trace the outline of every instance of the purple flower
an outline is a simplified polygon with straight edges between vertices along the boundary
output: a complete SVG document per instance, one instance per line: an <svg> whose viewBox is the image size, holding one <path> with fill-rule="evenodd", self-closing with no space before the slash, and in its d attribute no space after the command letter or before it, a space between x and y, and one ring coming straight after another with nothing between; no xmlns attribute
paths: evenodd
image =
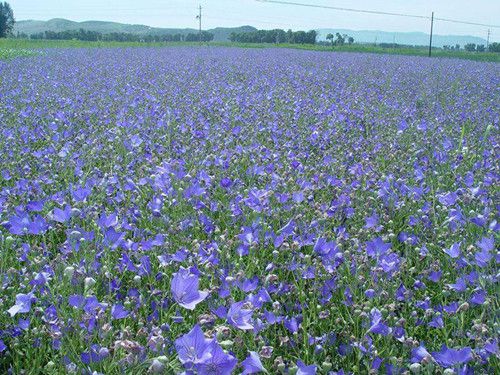
<svg viewBox="0 0 500 375"><path fill-rule="evenodd" d="M111 312L112 318L116 320L119 319L123 319L129 316L129 312L124 308L122 304L116 304L112 306Z"/></svg>
<svg viewBox="0 0 500 375"><path fill-rule="evenodd" d="M104 213L99 217L98 224L103 228L107 228L114 227L118 225L118 217L116 213L113 213L108 216Z"/></svg>
<svg viewBox="0 0 500 375"><path fill-rule="evenodd" d="M195 363L194 367L199 375L231 375L233 370L238 362L236 358L230 355L225 353L218 343L214 341L209 346L209 351L205 356Z"/></svg>
<svg viewBox="0 0 500 375"><path fill-rule="evenodd" d="M430 358L431 354L427 351L423 344L422 343L419 347L412 349L411 356L411 363L419 363L425 358Z"/></svg>
<svg viewBox="0 0 500 375"><path fill-rule="evenodd" d="M4 341L0 339L0 353L1 353L7 350L7 346L5 345Z"/></svg>
<svg viewBox="0 0 500 375"><path fill-rule="evenodd" d="M391 243L386 243L379 237L378 237L373 240L366 243L366 248L368 256L372 257L376 257L380 255L384 254L392 247Z"/></svg>
<svg viewBox="0 0 500 375"><path fill-rule="evenodd" d="M459 305L457 302L453 302L448 305L443 306L443 310L449 314L453 314L456 313L459 307Z"/></svg>
<svg viewBox="0 0 500 375"><path fill-rule="evenodd" d="M324 257L328 258L330 255L335 253L337 249L337 244L333 241L329 242L325 239L320 237L316 240L316 242L313 249L315 253L316 253L321 256Z"/></svg>
<svg viewBox="0 0 500 375"><path fill-rule="evenodd" d="M471 295L470 302L475 305L480 305L484 304L485 301L487 296L486 292L483 290L481 289L476 291Z"/></svg>
<svg viewBox="0 0 500 375"><path fill-rule="evenodd" d="M66 205L64 209L65 210L63 210L59 208L55 208L52 213L52 217L54 221L56 221L60 223L64 223L68 221L71 217L71 206L67 205Z"/></svg>
<svg viewBox="0 0 500 375"><path fill-rule="evenodd" d="M442 275L442 271L431 271L429 274L428 279L436 283L439 282L440 279Z"/></svg>
<svg viewBox="0 0 500 375"><path fill-rule="evenodd" d="M243 367L243 371L241 375L252 374L258 373L261 372L267 372L263 366L263 365L258 354L258 353L251 351L247 358L241 363L242 367Z"/></svg>
<svg viewBox="0 0 500 375"><path fill-rule="evenodd" d="M30 212L39 212L43 210L44 205L44 201L31 201L26 205L26 209Z"/></svg>
<svg viewBox="0 0 500 375"><path fill-rule="evenodd" d="M297 375L315 375L317 370L317 366L313 364L312 365L308 365L304 364L301 360L297 360L297 364L298 370L296 374Z"/></svg>
<svg viewBox="0 0 500 375"><path fill-rule="evenodd" d="M221 187L226 188L226 189L232 186L232 181L231 179L227 177L223 177L220 182Z"/></svg>
<svg viewBox="0 0 500 375"><path fill-rule="evenodd" d="M498 354L498 344L497 340L493 340L488 342L487 342L484 347L484 348L488 353L493 354Z"/></svg>
<svg viewBox="0 0 500 375"><path fill-rule="evenodd" d="M476 263L479 267L485 267L489 263L492 258L492 256L491 252L494 248L494 241L493 237L488 238L484 236L481 240L476 243L481 250L481 251L475 253L475 257Z"/></svg>
<svg viewBox="0 0 500 375"><path fill-rule="evenodd" d="M443 194L438 197L439 202L444 205L447 206L451 206L455 204L458 198L458 195L454 192L448 192L450 193Z"/></svg>
<svg viewBox="0 0 500 375"><path fill-rule="evenodd" d="M191 331L177 339L176 339L174 344L180 361L185 365L193 364L202 358L208 350L213 340L206 339L199 325L195 325Z"/></svg>
<svg viewBox="0 0 500 375"><path fill-rule="evenodd" d="M457 277L456 283L452 284L448 284L449 287L454 290L461 292L465 291L467 288L467 284L465 278L466 277L459 277L458 279Z"/></svg>
<svg viewBox="0 0 500 375"><path fill-rule="evenodd" d="M459 257L460 255L460 250L461 242L457 242L459 243L455 243L448 249L444 249L444 252L454 259Z"/></svg>
<svg viewBox="0 0 500 375"><path fill-rule="evenodd" d="M431 327L440 329L444 327L444 323L443 319L441 315L436 315L431 321L428 325Z"/></svg>
<svg viewBox="0 0 500 375"><path fill-rule="evenodd" d="M2 223L10 232L11 234L20 235L32 234L36 235L45 233L49 227L46 222L40 215L36 215L32 220L27 213L21 213L23 214L12 216L8 222Z"/></svg>
<svg viewBox="0 0 500 375"><path fill-rule="evenodd" d="M16 302L8 311L12 318L13 317L18 313L26 313L30 312L32 301L33 297L34 299L33 293L28 293L30 294L17 294L16 297Z"/></svg>
<svg viewBox="0 0 500 375"><path fill-rule="evenodd" d="M109 350L106 348L100 347L99 345L95 344L93 345L92 345L89 351L81 353L81 359L83 363L89 365L89 364L96 363L100 362L109 356Z"/></svg>
<svg viewBox="0 0 500 375"><path fill-rule="evenodd" d="M443 345L440 352L432 352L432 356L438 364L444 368L454 367L461 364L467 363L472 360L472 351L470 347L466 347L462 349L451 349L446 347L446 345Z"/></svg>
<svg viewBox="0 0 500 375"><path fill-rule="evenodd" d="M365 218L365 224L364 228L367 229L377 227L377 231L378 230L379 216L375 213L373 213L372 216L368 217Z"/></svg>
<svg viewBox="0 0 500 375"><path fill-rule="evenodd" d="M72 295L68 297L68 301L69 305L75 308L80 308L84 305L85 301L85 298L81 295Z"/></svg>
<svg viewBox="0 0 500 375"><path fill-rule="evenodd" d="M171 283L171 292L175 301L185 308L193 311L197 304L203 301L207 297L209 293L204 291L199 291L199 279L197 275L191 274L189 270L181 267L177 273L174 273Z"/></svg>
<svg viewBox="0 0 500 375"><path fill-rule="evenodd" d="M94 296L90 296L85 299L85 304L83 307L84 311L88 314L93 314L99 309L106 309L108 305L105 303L99 303L98 299Z"/></svg>
<svg viewBox="0 0 500 375"><path fill-rule="evenodd" d="M28 230L28 226L30 225L31 221L28 215L26 214L22 214L20 215L16 215L11 217L7 222L3 223L4 226L9 230L11 234L22 235L26 234Z"/></svg>
<svg viewBox="0 0 500 375"><path fill-rule="evenodd" d="M385 254L381 255L378 261L378 264L386 273L391 274L395 272L399 269L400 261L400 259L398 255L394 253L388 253L390 254Z"/></svg>
<svg viewBox="0 0 500 375"><path fill-rule="evenodd" d="M290 332L294 334L298 332L299 328L299 323L295 317L290 317L292 318L287 318L283 320L283 324Z"/></svg>
<svg viewBox="0 0 500 375"><path fill-rule="evenodd" d="M373 308L371 311L370 316L371 314L371 320L370 327L368 331L369 332L382 335L382 336L386 336L390 334L393 330L385 324L382 320L382 315L380 311L376 308Z"/></svg>
<svg viewBox="0 0 500 375"><path fill-rule="evenodd" d="M244 307L245 301L239 301L241 302L236 302L231 305L227 314L227 319L228 323L237 328L244 330L249 330L254 328L250 322L252 317L252 310L242 308Z"/></svg>
<svg viewBox="0 0 500 375"><path fill-rule="evenodd" d="M133 135L130 139L130 143L133 148L136 148L140 146L143 142L143 141L139 135Z"/></svg>
<svg viewBox="0 0 500 375"><path fill-rule="evenodd" d="M30 325L30 319L25 319L19 318L18 323L18 327L22 329L23 330L28 330L28 329Z"/></svg>
<svg viewBox="0 0 500 375"><path fill-rule="evenodd" d="M78 188L72 191L72 195L73 199L77 202L81 202L85 200L91 193L91 189L90 188L82 187L83 188Z"/></svg>

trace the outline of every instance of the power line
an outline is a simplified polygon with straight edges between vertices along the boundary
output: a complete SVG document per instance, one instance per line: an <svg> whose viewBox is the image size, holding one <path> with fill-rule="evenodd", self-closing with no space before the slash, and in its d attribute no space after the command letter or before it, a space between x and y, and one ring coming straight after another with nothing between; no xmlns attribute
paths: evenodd
<svg viewBox="0 0 500 375"><path fill-rule="evenodd" d="M434 18L435 20L447 22L463 24L471 25L488 27L495 28L500 28L500 25L493 25L478 23L466 21L457 20L442 18Z"/></svg>
<svg viewBox="0 0 500 375"><path fill-rule="evenodd" d="M329 6L296 2L289 1L275 0L255 0L263 3L270 3L282 5L288 5L305 7L325 9L329 9L341 11L360 13L380 15L385 15L402 17L423 19L430 20L432 17L427 16L411 14L379 11L360 9L349 8ZM439 21L455 23L464 24L494 28L500 28L500 25L492 25L480 23L452 19L435 17L434 19Z"/></svg>
<svg viewBox="0 0 500 375"><path fill-rule="evenodd" d="M381 11L367 10L348 8L320 5L303 3L287 1L273 0L255 0L264 3L271 3L283 5L291 5L298 6L315 8L328 9L351 12L372 14L405 17L424 19L431 19L427 16L416 15L403 13L385 12Z"/></svg>

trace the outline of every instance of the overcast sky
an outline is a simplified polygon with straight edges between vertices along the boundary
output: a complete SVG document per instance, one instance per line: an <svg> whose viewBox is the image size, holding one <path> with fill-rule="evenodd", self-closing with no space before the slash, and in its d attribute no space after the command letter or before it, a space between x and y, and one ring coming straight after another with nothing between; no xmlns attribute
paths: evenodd
<svg viewBox="0 0 500 375"><path fill-rule="evenodd" d="M260 28L306 29L339 28L358 30L419 31L428 32L429 21L417 19L354 13L333 10L309 8L260 2L255 0L65 0L8 0L14 11L17 20L33 19L46 20L53 18L64 18L76 21L93 20L103 20L163 27L197 27L196 13L199 3L203 8L203 29L220 26L233 26L250 25ZM414 14L430 16L432 10L437 17L448 18L494 25L500 24L500 0L350 0L289 0L309 4ZM435 23L435 34L451 34L474 35L486 37L488 27L463 25L439 21ZM491 28L492 40L500 40L500 29Z"/></svg>

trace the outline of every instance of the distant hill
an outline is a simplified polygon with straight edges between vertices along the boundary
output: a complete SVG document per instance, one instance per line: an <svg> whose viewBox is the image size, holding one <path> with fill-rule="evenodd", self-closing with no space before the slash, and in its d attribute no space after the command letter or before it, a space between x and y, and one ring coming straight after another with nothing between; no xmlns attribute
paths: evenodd
<svg viewBox="0 0 500 375"><path fill-rule="evenodd" d="M102 33L121 32L142 35L151 34L156 35L197 33L198 29L188 28L181 29L177 28L160 28L141 25L124 24L120 23L103 21L91 21L77 22L59 18L46 21L29 20L17 21L15 25L14 32L26 33L27 35L47 31L52 31L56 32L83 29ZM241 26L243 27L228 28L218 27L207 31L214 33L214 41L225 41L229 40L229 35L233 32L247 32L256 31L256 28L249 26Z"/></svg>
<svg viewBox="0 0 500 375"><path fill-rule="evenodd" d="M375 30L362 30L358 31L345 29L318 29L318 40L326 40L326 35L330 33L334 33L338 32L342 34L347 34L355 39L355 42L362 43L395 43L405 45L412 45L417 46L428 45L429 41L429 34L421 32L387 32ZM470 43L481 44L486 45L486 40L479 37L462 35L433 35L433 46L438 47L442 47L445 45L454 45L459 44L463 47L465 44Z"/></svg>
<svg viewBox="0 0 500 375"><path fill-rule="evenodd" d="M121 32L130 33L138 35L142 35L151 34L155 35L196 33L198 29L190 28L163 28L103 21L91 21L77 22L65 19L57 18L46 21L28 20L16 21L14 32L20 32L28 34L32 34L47 31L53 31L58 32L62 31L83 29L102 33ZM387 32L375 30L363 30L359 31L344 29L318 29L318 40L325 40L328 33L336 33L347 34L353 37L357 43L394 43L408 45L427 45L429 40L429 35L422 32ZM433 45L437 47L459 44L462 46L468 43L482 44L486 44L486 40L475 36L451 35L434 35L433 41ZM231 33L251 32L258 30L251 26L243 26L231 28L218 27L207 31L214 33L214 41L228 41Z"/></svg>

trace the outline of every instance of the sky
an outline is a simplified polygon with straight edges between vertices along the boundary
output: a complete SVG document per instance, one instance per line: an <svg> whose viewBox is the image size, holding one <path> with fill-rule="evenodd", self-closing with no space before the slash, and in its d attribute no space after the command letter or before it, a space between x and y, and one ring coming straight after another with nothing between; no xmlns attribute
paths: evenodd
<svg viewBox="0 0 500 375"><path fill-rule="evenodd" d="M64 18L76 21L96 20L120 22L170 28L198 28L196 17L198 5L202 5L202 28L207 29L220 26L227 27L250 25L263 29L281 28L285 29L304 30L326 28L362 30L380 30L394 32L419 31L428 33L430 26L429 20L346 12L334 10L301 7L289 5L267 3L255 0L63 0L7 0L13 8L16 20L34 19L39 20L47 20L53 18ZM500 25L500 0L350 0L289 0L309 4L413 14L429 16L433 10L438 17L495 25ZM435 21L434 32L440 34L474 35L486 38L488 27L476 26ZM500 28L491 28L492 40L500 40Z"/></svg>

